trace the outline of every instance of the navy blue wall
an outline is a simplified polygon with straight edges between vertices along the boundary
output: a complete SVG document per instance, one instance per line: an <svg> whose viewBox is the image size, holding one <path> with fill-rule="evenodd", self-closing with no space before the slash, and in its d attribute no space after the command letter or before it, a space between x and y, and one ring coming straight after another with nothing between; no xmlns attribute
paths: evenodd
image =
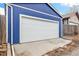
<svg viewBox="0 0 79 59"><path fill-rule="evenodd" d="M8 7L8 42L11 43L11 9L12 8Z"/></svg>
<svg viewBox="0 0 79 59"><path fill-rule="evenodd" d="M18 28L20 28L19 24L20 26L19 22L20 24L19 15L19 14L23 14L31 16L43 18L51 20L53 20L61 22L60 19L62 18L57 18L50 16L39 13L34 12L29 10L24 10L26 9L19 8L15 6L13 6L13 43L16 44L14 43L19 43L20 36L19 38L20 34L20 29ZM57 14L50 9L47 5L45 7L45 4L34 4L35 5L32 4L28 5L30 4L21 4L21 5L26 7L27 6L31 8L34 8L36 7L36 10L40 10L40 11L52 14L56 16L58 16L58 14ZM59 23L60 29L59 27L59 32L61 32L61 25L60 24L62 23ZM41 6L39 8L37 6ZM20 5L19 3L18 5ZM31 6L33 5L33 7ZM47 7L47 11L46 9ZM43 8L43 6L44 6L44 7ZM41 9L42 8L44 9ZM51 10L51 11L50 12L50 10ZM9 32L9 34L10 34L10 33ZM61 33L60 34L61 36Z"/></svg>

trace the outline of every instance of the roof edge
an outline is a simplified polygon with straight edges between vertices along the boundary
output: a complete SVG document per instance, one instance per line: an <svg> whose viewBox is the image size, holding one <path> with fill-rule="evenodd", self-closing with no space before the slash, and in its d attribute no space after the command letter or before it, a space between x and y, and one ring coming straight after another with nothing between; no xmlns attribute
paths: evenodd
<svg viewBox="0 0 79 59"><path fill-rule="evenodd" d="M49 4L51 3L45 3L53 10L61 17L63 16L54 8L54 7Z"/></svg>

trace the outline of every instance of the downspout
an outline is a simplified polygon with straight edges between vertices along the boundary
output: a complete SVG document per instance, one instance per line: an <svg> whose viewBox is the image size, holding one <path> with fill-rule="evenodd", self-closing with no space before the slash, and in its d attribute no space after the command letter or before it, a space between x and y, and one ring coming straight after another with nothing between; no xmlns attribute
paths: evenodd
<svg viewBox="0 0 79 59"><path fill-rule="evenodd" d="M13 9L12 5L10 5L11 9L11 48L12 56L15 56L14 48L12 44L13 44Z"/></svg>
<svg viewBox="0 0 79 59"><path fill-rule="evenodd" d="M61 25L61 32L60 32L61 34L60 38L64 37L63 36L63 22L61 17L60 21L61 20L60 24L61 23L60 27Z"/></svg>
<svg viewBox="0 0 79 59"><path fill-rule="evenodd" d="M6 12L5 17L6 15L6 42L8 42L8 6L7 3L5 9L6 7L6 11L4 12Z"/></svg>
<svg viewBox="0 0 79 59"><path fill-rule="evenodd" d="M11 44L13 44L13 8L9 3L8 5L11 9Z"/></svg>
<svg viewBox="0 0 79 59"><path fill-rule="evenodd" d="M14 49L13 44L12 46L13 42L13 7L9 4L6 5L9 6L11 9L11 46L10 44L11 54L13 56L15 56ZM8 21L8 18L7 19Z"/></svg>
<svg viewBox="0 0 79 59"><path fill-rule="evenodd" d="M13 44L13 7L11 5L11 44Z"/></svg>

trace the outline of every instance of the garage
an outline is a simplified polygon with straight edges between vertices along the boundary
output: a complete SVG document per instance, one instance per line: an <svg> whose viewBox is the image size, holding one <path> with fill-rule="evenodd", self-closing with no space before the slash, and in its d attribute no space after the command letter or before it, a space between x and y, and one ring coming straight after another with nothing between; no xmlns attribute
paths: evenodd
<svg viewBox="0 0 79 59"><path fill-rule="evenodd" d="M9 44L8 50L12 50L10 51L12 52L8 51L12 56L43 56L58 55L62 53L63 53L64 49L64 46L66 49L67 45L73 44L72 43L72 41L64 39L63 37L62 39L62 16L59 14L58 13L54 8L49 5L51 4L45 3L12 3L10 4L6 4L6 24L9 24L6 27L6 39L9 39L7 40L8 46Z"/></svg>
<svg viewBox="0 0 79 59"><path fill-rule="evenodd" d="M13 57L14 55L17 56L21 56L19 55L26 56L43 56L47 54L49 53L47 52L54 51L56 49L60 48L66 45L71 43L73 41L66 40L62 38L61 39L62 33L62 19L61 15L59 15L57 11L47 3L28 3L30 4L26 3L12 3L8 5L6 5L7 9L6 7L7 12L5 12L9 15L7 15L8 19L7 17L8 22L7 31L6 29L8 36L8 43L12 44L11 45L12 53Z"/></svg>
<svg viewBox="0 0 79 59"><path fill-rule="evenodd" d="M15 44L29 42L38 41L52 39L60 38L62 35L61 30L62 22L61 24L62 20L61 22L62 17L52 8L51 7L48 3L42 3L34 4L30 3L28 4L24 3L26 4L18 3L20 4L14 3L13 4L7 5L6 8L8 17L7 20L8 24L7 28L6 32L7 30L8 38L7 36L8 40L7 41L12 44Z"/></svg>
<svg viewBox="0 0 79 59"><path fill-rule="evenodd" d="M24 15L21 14L20 17L20 43L27 42L35 41L42 40L50 39L54 38L58 38L59 36L59 28L58 30L59 26L59 22L57 21L50 20L41 18L35 17Z"/></svg>

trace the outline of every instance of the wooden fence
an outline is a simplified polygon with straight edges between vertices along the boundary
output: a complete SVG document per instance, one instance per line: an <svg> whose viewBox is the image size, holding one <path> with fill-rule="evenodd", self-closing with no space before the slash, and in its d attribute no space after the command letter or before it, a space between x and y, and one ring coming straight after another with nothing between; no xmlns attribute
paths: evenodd
<svg viewBox="0 0 79 59"><path fill-rule="evenodd" d="M6 56L7 54L7 49L6 36L6 20L4 15L0 15L0 56Z"/></svg>
<svg viewBox="0 0 79 59"><path fill-rule="evenodd" d="M79 26L75 25L63 25L63 33L64 37L66 35L77 35L79 32L79 28L78 30Z"/></svg>

